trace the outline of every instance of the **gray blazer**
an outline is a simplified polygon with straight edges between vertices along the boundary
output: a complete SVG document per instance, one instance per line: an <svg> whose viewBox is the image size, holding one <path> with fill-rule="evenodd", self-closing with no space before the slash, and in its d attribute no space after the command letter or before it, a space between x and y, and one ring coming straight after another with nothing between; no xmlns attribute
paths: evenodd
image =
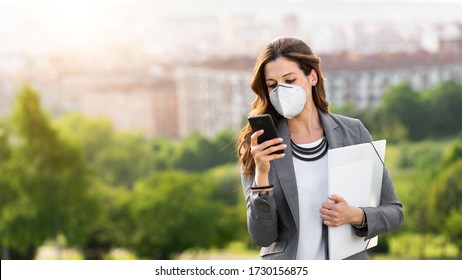
<svg viewBox="0 0 462 280"><path fill-rule="evenodd" d="M269 182L274 185L274 189L267 196L261 197L250 191L250 186L254 184L254 176L247 177L242 174L242 181L243 189L246 200L248 231L253 239L261 248L260 255L262 259L296 259L299 236L299 205L297 187L287 123L286 119L281 119L278 124L278 134L284 139L283 143L287 145L284 158L272 161L269 176ZM390 231L399 227L403 220L402 204L398 201L393 184L385 167L384 169L380 205L376 207L363 207L367 221L367 227L362 229L354 229L356 234L361 237L370 238L382 233ZM330 149L368 142L372 141L372 137L360 120L349 118L342 116L318 111ZM363 251L346 259L367 259L367 252ZM327 231L323 231L323 237L327 239Z"/></svg>

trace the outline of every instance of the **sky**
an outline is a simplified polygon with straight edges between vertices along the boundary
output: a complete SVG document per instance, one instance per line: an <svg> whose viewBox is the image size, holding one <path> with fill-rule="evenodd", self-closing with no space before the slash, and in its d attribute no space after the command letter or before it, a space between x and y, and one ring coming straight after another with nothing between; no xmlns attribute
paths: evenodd
<svg viewBox="0 0 462 280"><path fill-rule="evenodd" d="M268 18L275 17L282 13L303 13L306 20L313 19L331 21L346 19L389 19L414 20L421 17L434 18L444 18L453 19L458 17L462 19L462 0L393 0L389 1L379 0L241 0L0 0L0 14L4 18L12 18L25 19L32 14L42 14L46 15L54 11L59 11L63 13L63 20L77 20L92 13L103 14L111 9L123 8L127 12L144 10L146 14L154 16L163 15L179 16L192 15L223 15L235 13L248 14L253 14Z"/></svg>
<svg viewBox="0 0 462 280"><path fill-rule="evenodd" d="M0 47L8 45L8 49L29 44L36 44L37 40L43 42L59 42L60 38L68 40L67 44L77 42L90 42L104 36L110 40L117 40L117 36L127 36L127 40L136 37L136 26L155 25L161 29L163 23L174 20L196 19L202 17L217 17L246 16L280 24L282 17L289 15L297 15L304 27L319 24L340 24L354 22L389 22L394 24L414 22L426 23L435 22L458 22L462 24L462 0L408 0L394 1L372 0L211 0L0 0ZM180 32L171 36L181 36ZM135 18L135 30L132 29Z"/></svg>

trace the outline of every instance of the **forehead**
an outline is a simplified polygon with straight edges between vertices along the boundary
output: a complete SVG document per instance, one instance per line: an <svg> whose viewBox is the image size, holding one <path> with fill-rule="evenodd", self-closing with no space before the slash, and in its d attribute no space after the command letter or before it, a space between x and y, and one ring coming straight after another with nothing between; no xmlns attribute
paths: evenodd
<svg viewBox="0 0 462 280"><path fill-rule="evenodd" d="M295 73L297 74L303 71L299 68L298 64L283 57L280 57L275 60L267 63L264 68L264 71L265 79L272 79L276 80L281 78L289 73Z"/></svg>

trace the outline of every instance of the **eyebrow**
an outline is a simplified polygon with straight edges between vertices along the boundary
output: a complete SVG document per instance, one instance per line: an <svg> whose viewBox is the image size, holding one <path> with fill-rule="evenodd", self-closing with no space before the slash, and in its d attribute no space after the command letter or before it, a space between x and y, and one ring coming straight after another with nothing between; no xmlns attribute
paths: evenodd
<svg viewBox="0 0 462 280"><path fill-rule="evenodd" d="M290 72L286 74L281 77L285 77L292 74L297 74L293 72ZM266 79L266 81L275 80L273 79Z"/></svg>

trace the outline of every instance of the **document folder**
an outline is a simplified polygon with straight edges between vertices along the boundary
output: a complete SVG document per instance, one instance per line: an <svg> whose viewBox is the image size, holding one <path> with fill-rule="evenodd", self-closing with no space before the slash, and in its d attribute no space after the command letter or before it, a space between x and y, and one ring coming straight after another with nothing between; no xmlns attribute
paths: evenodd
<svg viewBox="0 0 462 280"><path fill-rule="evenodd" d="M342 196L349 204L358 207L378 206L380 202L380 197L385 155L386 140L381 140L368 143L355 145L329 150L328 155L328 194L334 194ZM378 236L374 237L370 240L355 235L352 224L347 224L337 227L328 227L329 259L335 260L342 259L378 245Z"/></svg>

